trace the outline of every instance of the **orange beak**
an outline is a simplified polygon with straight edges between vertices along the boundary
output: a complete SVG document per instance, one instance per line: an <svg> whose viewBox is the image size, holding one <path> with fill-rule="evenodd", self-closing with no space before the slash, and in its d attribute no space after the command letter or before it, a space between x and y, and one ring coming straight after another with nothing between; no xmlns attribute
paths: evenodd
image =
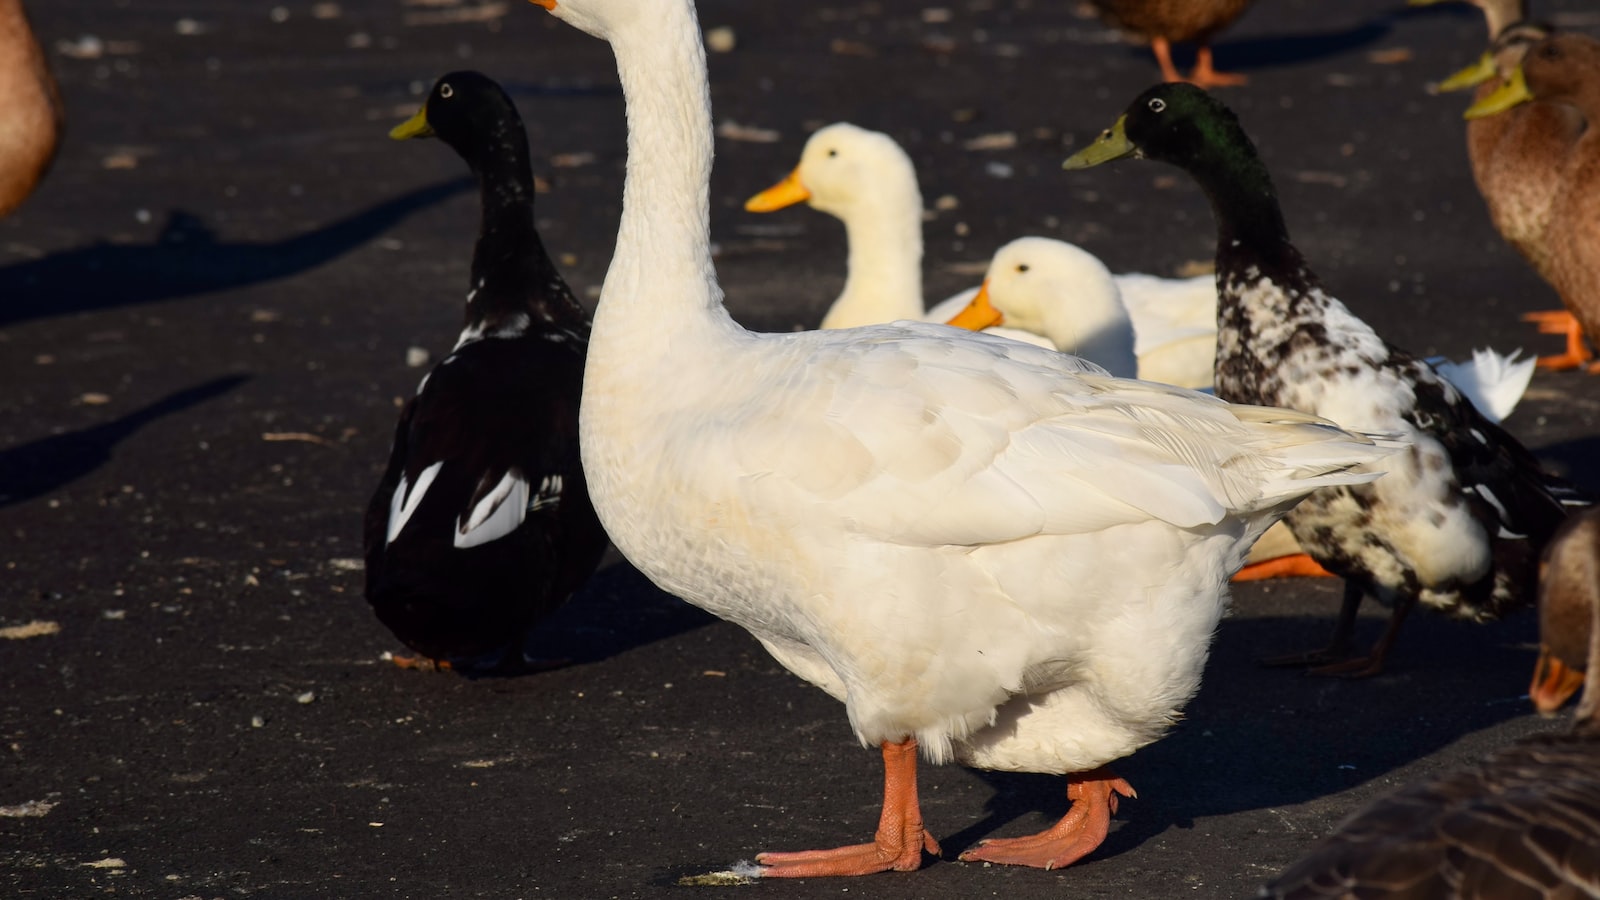
<svg viewBox="0 0 1600 900"><path fill-rule="evenodd" d="M770 212L809 200L812 193L801 183L798 167L781 181L747 200L745 210L752 212Z"/></svg>
<svg viewBox="0 0 1600 900"><path fill-rule="evenodd" d="M540 6L548 11L553 11L557 5L557 0L529 0L532 2Z"/></svg>
<svg viewBox="0 0 1600 900"><path fill-rule="evenodd" d="M1550 653L1547 648L1542 646L1529 692L1530 698L1539 714L1548 716L1553 714L1583 685L1584 673L1568 667Z"/></svg>
<svg viewBox="0 0 1600 900"><path fill-rule="evenodd" d="M952 326L977 331L1004 324L1004 315L994 307L990 301L986 280L977 294L964 309L945 324Z"/></svg>

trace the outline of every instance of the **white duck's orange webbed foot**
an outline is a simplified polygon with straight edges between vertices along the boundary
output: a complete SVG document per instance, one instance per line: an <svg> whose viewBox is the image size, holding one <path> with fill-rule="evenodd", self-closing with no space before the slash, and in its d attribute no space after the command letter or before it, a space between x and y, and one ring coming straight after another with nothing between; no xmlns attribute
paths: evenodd
<svg viewBox="0 0 1600 900"><path fill-rule="evenodd" d="M924 830L916 787L917 743L913 737L898 743L885 742L882 747L885 770L884 799L880 823L873 842L825 850L761 853L755 858L762 866L762 876L795 878L863 875L886 871L912 871L921 867L923 851L938 856L942 852L935 839Z"/></svg>
<svg viewBox="0 0 1600 900"><path fill-rule="evenodd" d="M1332 574L1317 563L1308 554L1298 553L1246 565L1231 579L1236 582L1244 582L1286 577L1332 577Z"/></svg>
<svg viewBox="0 0 1600 900"><path fill-rule="evenodd" d="M988 839L960 855L961 861L1027 866L1048 869L1063 868L1088 855L1103 842L1109 831L1110 817L1117 810L1119 797L1135 797L1136 793L1124 779L1115 776L1107 769L1102 768L1069 777L1068 796L1073 803L1066 815L1053 827L1037 834L1018 838Z"/></svg>

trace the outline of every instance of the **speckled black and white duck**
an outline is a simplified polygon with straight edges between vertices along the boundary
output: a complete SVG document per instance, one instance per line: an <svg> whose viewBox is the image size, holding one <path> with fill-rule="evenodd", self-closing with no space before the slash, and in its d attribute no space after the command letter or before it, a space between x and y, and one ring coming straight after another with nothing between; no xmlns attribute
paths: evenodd
<svg viewBox="0 0 1600 900"><path fill-rule="evenodd" d="M1550 900L1600 897L1600 509L1571 517L1551 542L1540 587L1541 661L1535 673L1533 699L1541 712L1551 713L1582 684L1584 692L1571 730L1522 739L1472 765L1410 785L1362 810L1318 843L1261 891L1259 897L1277 900L1335 900L1378 896L1391 900Z"/></svg>
<svg viewBox="0 0 1600 900"><path fill-rule="evenodd" d="M1545 470L1514 437L1490 421L1424 361L1386 342L1320 285L1317 277L1291 242L1269 173L1234 114L1208 93L1188 84L1164 84L1141 93L1111 129L1065 164L1076 169L1126 157L1160 160L1189 171L1210 199L1218 226L1217 276L1219 293L1216 395L1232 402L1288 407L1330 418L1345 427L1404 436L1413 448L1380 464L1389 473L1372 484L1318 490L1285 518L1302 547L1327 570L1345 579L1344 601L1332 642L1324 650L1272 660L1284 664L1320 665L1321 674L1369 675L1379 672L1405 617L1418 603L1465 619L1486 620L1532 600L1539 552L1572 507L1587 500ZM1347 660L1356 612L1368 593L1393 606L1389 627L1369 655Z"/></svg>
<svg viewBox="0 0 1600 900"><path fill-rule="evenodd" d="M439 79L418 115L390 132L395 139L437 135L463 157L481 184L482 222L474 252L464 326L454 350L425 377L401 414L388 467L372 500L365 521L367 597L379 617L404 643L430 659L464 671L508 671L523 667L522 646L528 630L564 602L595 571L608 541L593 511L579 459L578 416L590 322L543 248L533 216L534 185L526 136L515 106L498 84L476 72L454 72Z"/></svg>

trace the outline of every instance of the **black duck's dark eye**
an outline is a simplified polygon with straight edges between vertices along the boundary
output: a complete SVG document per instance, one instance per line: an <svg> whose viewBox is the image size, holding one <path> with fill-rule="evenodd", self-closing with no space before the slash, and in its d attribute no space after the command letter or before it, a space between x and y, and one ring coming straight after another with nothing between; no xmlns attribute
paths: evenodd
<svg viewBox="0 0 1600 900"><path fill-rule="evenodd" d="M449 98L453 96L453 89L448 83L440 85L439 94L442 98Z"/></svg>
<svg viewBox="0 0 1600 900"><path fill-rule="evenodd" d="M1017 265L1016 270L1019 273L1026 273L1030 268L1029 264L1024 263Z"/></svg>
<svg viewBox="0 0 1600 900"><path fill-rule="evenodd" d="M1152 112L1159 113L1163 112L1167 104L1162 98L1152 98L1148 103L1148 107Z"/></svg>

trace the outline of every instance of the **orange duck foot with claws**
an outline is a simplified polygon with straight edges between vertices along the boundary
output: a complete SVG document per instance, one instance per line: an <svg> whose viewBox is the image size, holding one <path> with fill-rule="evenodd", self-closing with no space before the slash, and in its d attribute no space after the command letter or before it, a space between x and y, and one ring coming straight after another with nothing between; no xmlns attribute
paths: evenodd
<svg viewBox="0 0 1600 900"><path fill-rule="evenodd" d="M856 876L885 871L912 871L921 867L923 851L937 856L942 852L935 839L924 830L916 784L917 742L913 737L899 743L883 742L882 749L885 771L884 794L880 823L873 842L826 850L760 853L756 856L764 877L804 878L830 876Z"/></svg>
<svg viewBox="0 0 1600 900"><path fill-rule="evenodd" d="M1561 335L1566 338L1566 348L1562 354L1540 357L1535 361L1538 368L1559 371L1582 367L1591 374L1600 373L1600 363L1591 362L1593 355L1585 344L1584 333L1580 322L1567 310L1548 310L1525 313L1522 317L1523 321L1537 323L1539 333Z"/></svg>
<svg viewBox="0 0 1600 900"><path fill-rule="evenodd" d="M1124 779L1115 776L1107 768L1069 776L1068 797L1073 803L1066 815L1054 826L1037 834L1016 838L988 839L960 855L961 861L1028 866L1046 869L1059 869L1078 861L1098 847L1108 834L1111 815L1117 811L1119 797L1135 797L1136 793Z"/></svg>

